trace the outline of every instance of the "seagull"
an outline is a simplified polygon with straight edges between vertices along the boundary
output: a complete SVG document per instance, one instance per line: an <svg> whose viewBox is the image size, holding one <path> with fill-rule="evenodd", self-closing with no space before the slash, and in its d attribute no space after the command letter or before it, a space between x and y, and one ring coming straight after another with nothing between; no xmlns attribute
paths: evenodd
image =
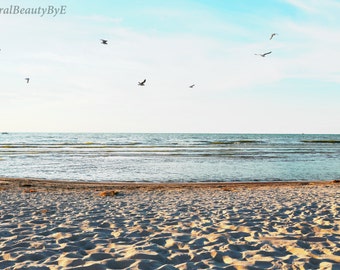
<svg viewBox="0 0 340 270"><path fill-rule="evenodd" d="M271 41L272 39L275 35L279 35L276 33L272 33L270 39Z"/></svg>
<svg viewBox="0 0 340 270"><path fill-rule="evenodd" d="M258 56L265 57L267 55L272 53L272 51L269 52L261 54L254 54L256 55L260 55Z"/></svg>
<svg viewBox="0 0 340 270"><path fill-rule="evenodd" d="M192 88L196 85L194 84L193 84L188 87Z"/></svg>
<svg viewBox="0 0 340 270"><path fill-rule="evenodd" d="M27 84L28 82L29 84L30 78L25 78Z"/></svg>
<svg viewBox="0 0 340 270"><path fill-rule="evenodd" d="M107 45L108 44L108 40L102 39L101 38L101 43Z"/></svg>
<svg viewBox="0 0 340 270"><path fill-rule="evenodd" d="M146 80L145 78L142 82L138 82L139 87L140 86L144 86L146 81Z"/></svg>

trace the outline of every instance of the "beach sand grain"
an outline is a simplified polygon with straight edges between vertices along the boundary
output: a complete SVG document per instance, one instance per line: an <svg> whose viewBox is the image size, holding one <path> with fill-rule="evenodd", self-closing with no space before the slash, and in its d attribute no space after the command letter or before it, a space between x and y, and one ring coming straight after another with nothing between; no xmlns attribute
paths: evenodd
<svg viewBox="0 0 340 270"><path fill-rule="evenodd" d="M175 184L107 183L103 184L48 181L28 179L0 179L0 269L38 268L47 269L201 269L205 268L224 269L340 269L340 187L339 182L273 183L239 184L235 183ZM97 196L106 191L115 196Z"/></svg>

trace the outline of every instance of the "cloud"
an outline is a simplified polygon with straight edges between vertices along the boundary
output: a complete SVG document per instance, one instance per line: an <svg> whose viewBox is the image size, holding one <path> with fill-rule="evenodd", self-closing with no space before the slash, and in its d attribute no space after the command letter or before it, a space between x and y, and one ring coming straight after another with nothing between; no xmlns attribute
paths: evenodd
<svg viewBox="0 0 340 270"><path fill-rule="evenodd" d="M287 3L305 12L310 13L316 13L318 11L316 7L310 4L314 1L312 0L308 1L300 0L285 0Z"/></svg>
<svg viewBox="0 0 340 270"><path fill-rule="evenodd" d="M2 46L0 71L3 75L0 96L5 106L0 107L0 115L11 115L11 120L3 119L4 128L17 126L37 131L42 127L46 130L79 131L153 131L157 132L176 131L217 132L230 131L283 130L279 127L285 120L294 121L294 117L301 108L305 111L298 114L301 121L306 113L315 116L312 108L300 95L293 105L292 93L307 82L312 82L315 89L326 82L339 83L338 66L340 40L338 24L328 20L323 23L311 16L302 21L283 15L271 19L268 27L268 18L257 18L256 13L250 15L254 25L241 24L241 19L230 16L224 19L208 11L197 11L186 19L186 10L163 10L157 7L144 14L165 13L171 19L178 14L182 17L175 23L167 19L158 27L153 27L160 18L142 26L136 21L126 23L127 17L94 15L86 16L70 16L52 19L29 17L0 17L0 23L7 25L0 38ZM305 6L307 1L288 1L310 13L318 10L319 5L315 0L308 11ZM270 56L263 58L253 54L274 51ZM269 35L273 29L280 34L270 42ZM148 79L145 87L137 87L137 81ZM109 39L109 45L100 45L100 38ZM31 77L30 85L26 85L24 79L27 75ZM292 123L294 130L300 129L300 123ZM192 90L188 86L193 83L197 85ZM324 5L323 12L330 12ZM165 24L171 25L162 31ZM324 91L330 93L334 87ZM191 25L195 31L189 31ZM330 6L333 1L327 1Z"/></svg>
<svg viewBox="0 0 340 270"><path fill-rule="evenodd" d="M281 44L277 52L280 56L280 64L287 77L292 77L304 79L316 79L320 81L328 81L339 82L339 64L337 60L340 56L340 53L338 49L340 45L340 38L339 34L340 28L338 24L327 23L321 24L316 21L312 21L298 22L286 19L282 19L278 22L280 35L277 41Z"/></svg>
<svg viewBox="0 0 340 270"><path fill-rule="evenodd" d="M329 16L333 14L334 15L338 14L336 10L340 9L340 5L339 1L335 0L325 0L321 1L315 0L285 0L287 3L295 7L308 14L313 15L327 15Z"/></svg>

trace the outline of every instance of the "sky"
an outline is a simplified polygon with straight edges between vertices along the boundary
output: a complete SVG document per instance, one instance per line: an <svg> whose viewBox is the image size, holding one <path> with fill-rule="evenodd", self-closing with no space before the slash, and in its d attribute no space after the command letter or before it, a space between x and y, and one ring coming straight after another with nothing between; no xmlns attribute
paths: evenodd
<svg viewBox="0 0 340 270"><path fill-rule="evenodd" d="M0 131L5 132L182 132L205 133L325 133L340 134L340 0L249 0L238 1L224 0L61 0L1 0L0 7ZM54 7L59 9L64 6L64 14L30 14L33 9ZM18 6L24 14L8 14L10 6ZM100 38L108 40L108 45L101 44ZM265 57L254 55L272 51ZM138 82L145 79L145 86L138 86ZM271 33L279 34L270 40ZM29 84L25 80L26 76L30 78Z"/></svg>

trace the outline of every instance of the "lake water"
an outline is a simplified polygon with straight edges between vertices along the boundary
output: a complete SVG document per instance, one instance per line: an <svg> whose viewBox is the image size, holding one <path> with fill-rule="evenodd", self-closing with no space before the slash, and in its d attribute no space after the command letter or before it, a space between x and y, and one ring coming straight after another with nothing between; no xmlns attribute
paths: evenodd
<svg viewBox="0 0 340 270"><path fill-rule="evenodd" d="M2 133L0 137L0 177L24 177L57 180L98 181L180 182L241 181L290 181L327 180L340 179L340 135L274 134L155 134L63 133Z"/></svg>

